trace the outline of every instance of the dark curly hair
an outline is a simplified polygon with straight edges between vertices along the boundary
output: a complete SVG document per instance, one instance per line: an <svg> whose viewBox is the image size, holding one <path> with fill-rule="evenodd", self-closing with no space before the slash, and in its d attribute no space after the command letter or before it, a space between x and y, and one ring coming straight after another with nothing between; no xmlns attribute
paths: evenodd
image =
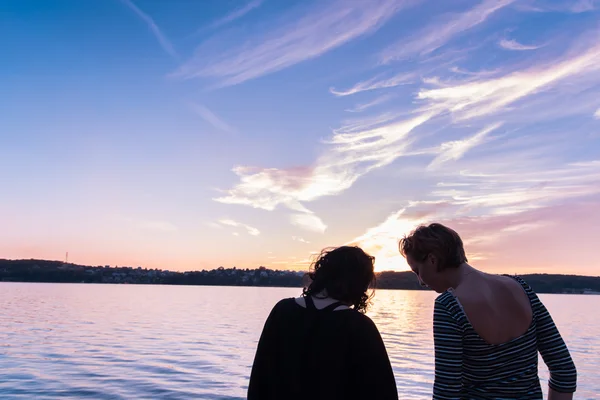
<svg viewBox="0 0 600 400"><path fill-rule="evenodd" d="M368 293L370 288L375 288L374 258L365 252L360 247L352 246L340 246L342 247L324 249L312 265L308 275L311 281L309 285L303 289L303 295L318 297L324 290L327 296L353 306L355 310L364 313L368 307L374 292Z"/></svg>

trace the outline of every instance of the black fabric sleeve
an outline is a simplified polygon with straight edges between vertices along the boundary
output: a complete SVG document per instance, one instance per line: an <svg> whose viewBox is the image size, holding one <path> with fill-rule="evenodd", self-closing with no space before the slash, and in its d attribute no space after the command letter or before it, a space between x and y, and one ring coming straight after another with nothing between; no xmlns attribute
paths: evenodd
<svg viewBox="0 0 600 400"><path fill-rule="evenodd" d="M262 333L259 340L253 364L248 389L247 400L262 400L275 399L274 387L271 383L275 381L276 371L276 360L277 354L276 349L277 333L276 326L278 305L276 305L271 312L265 323Z"/></svg>
<svg viewBox="0 0 600 400"><path fill-rule="evenodd" d="M396 383L391 364L384 344L381 336L376 326L367 316L361 319L360 327L355 330L353 340L353 349L349 350L355 355L353 364L354 378L356 390L361 393L356 393L356 398L375 400L398 400L398 395Z"/></svg>

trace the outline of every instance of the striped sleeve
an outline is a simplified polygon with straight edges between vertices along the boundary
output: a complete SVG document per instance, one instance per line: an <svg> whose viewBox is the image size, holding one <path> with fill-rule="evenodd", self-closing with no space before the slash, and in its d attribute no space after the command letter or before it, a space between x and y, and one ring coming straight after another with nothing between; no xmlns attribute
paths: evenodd
<svg viewBox="0 0 600 400"><path fill-rule="evenodd" d="M550 372L549 387L558 392L565 393L573 393L576 391L577 377L577 371L568 349L553 320L546 308L533 291L531 291L532 308L535 314L537 335L538 349L542 357Z"/></svg>
<svg viewBox="0 0 600 400"><path fill-rule="evenodd" d="M550 373L549 387L557 392L566 393L573 393L576 391L577 377L577 371L568 349L553 320L547 309L533 290L524 280L519 277L515 277L525 290L529 297L534 315L536 320L537 344L538 349Z"/></svg>
<svg viewBox="0 0 600 400"><path fill-rule="evenodd" d="M462 389L462 357L463 353L462 342L463 330L446 305L439 299L435 301L434 311L433 328L435 352L435 378L433 392L433 400L460 400Z"/></svg>

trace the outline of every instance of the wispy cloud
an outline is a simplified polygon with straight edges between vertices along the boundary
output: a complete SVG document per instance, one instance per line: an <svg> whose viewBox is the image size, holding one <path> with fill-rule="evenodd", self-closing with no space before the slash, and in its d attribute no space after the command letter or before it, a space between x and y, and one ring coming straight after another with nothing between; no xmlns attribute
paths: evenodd
<svg viewBox="0 0 600 400"><path fill-rule="evenodd" d="M255 207L271 210L281 203L291 208L303 202L311 201L321 197L339 194L353 185L357 179L372 170L388 165L399 157L409 154L410 139L408 134L434 117L450 113L457 122L492 115L505 110L507 106L565 79L600 69L600 46L596 45L580 54L576 54L544 66L507 74L498 78L480 79L433 89L421 89L416 97L424 102L417 113L409 116L383 114L378 117L350 123L336 130L328 143L332 147L318 159L314 166L297 169L250 168L238 167L233 171L241 177L241 182L217 200L226 203L251 205ZM445 148L446 152L434 162L434 166L447 157L455 157L479 142L489 131L483 130L481 134L470 141L454 143Z"/></svg>
<svg viewBox="0 0 600 400"><path fill-rule="evenodd" d="M500 178L495 171L511 167L504 154L496 159L487 156L485 163L493 173L483 174L480 166L477 174L471 173L468 164L460 163L455 168L437 168L454 164L448 161L462 161L465 154L477 146L482 146L490 132L500 127L500 122L484 122L475 135L461 140L441 143L438 147L425 151L410 149L415 137L414 130L448 114L453 116L453 122L493 116L503 110L505 118L517 112L506 107L569 78L577 78L600 69L600 45L577 53L571 53L561 59L528 69L495 77L473 75L468 77L466 82L446 82L435 89L421 89L416 96L420 102L412 112L407 114L384 113L377 116L351 121L333 131L333 135L325 143L326 149L312 166L286 169L237 167L233 171L240 176L240 182L216 200L224 203L249 205L253 207L272 210L281 205L302 213L292 216L292 223L317 231L325 230L303 204L325 196L338 195L352 186L356 180L374 169L385 167L400 157L417 154L434 156L427 169L432 173L447 173L446 178L454 178L456 186L437 187L429 193L428 200L448 202L457 210L486 209L488 213L514 213L538 207L545 201L569 194L576 197L593 193L593 180L581 181L582 177L595 176L590 172L576 180L571 179L580 171L569 170L563 177L558 170L552 177L543 172L547 165L534 169L535 175L531 175L520 170ZM513 154L509 160L523 168L528 167ZM551 179L558 184L546 185L544 180ZM523 161L531 158L531 154L523 153ZM539 157L541 147L534 155ZM567 190L567 178L571 180Z"/></svg>
<svg viewBox="0 0 600 400"><path fill-rule="evenodd" d="M233 128L213 112L205 106L200 104L190 104L189 106L204 120L215 128L226 132L233 133L235 132L235 129Z"/></svg>
<svg viewBox="0 0 600 400"><path fill-rule="evenodd" d="M484 0L473 8L463 13L447 16L444 21L434 23L427 27L423 30L415 34L415 39L407 41L404 39L386 49L381 55L382 62L387 63L391 61L405 58L414 55L425 55L434 51L443 46L456 36L477 26L485 22L492 14L516 1L514 0Z"/></svg>
<svg viewBox="0 0 600 400"><path fill-rule="evenodd" d="M483 129L472 136L461 140L442 143L440 147L440 154L429 164L428 169L435 169L447 162L453 160L457 160L463 157L468 151L481 144L482 144L486 136L491 132L499 128L503 123L495 123Z"/></svg>
<svg viewBox="0 0 600 400"><path fill-rule="evenodd" d="M485 70L471 71L467 70L454 66L450 68L451 72L461 75L465 75L477 79L489 77L497 75L501 72L497 70ZM424 78L424 82L432 85L439 84L439 80L438 82L429 78Z"/></svg>
<svg viewBox="0 0 600 400"><path fill-rule="evenodd" d="M600 169L600 160L595 160L591 161L586 161L573 163L569 164L569 166L574 167L581 167L585 168L592 167L599 167Z"/></svg>
<svg viewBox="0 0 600 400"><path fill-rule="evenodd" d="M347 96L361 92L385 88L389 88L412 83L416 80L416 75L413 73L400 73L390 78L384 79L380 76L375 77L366 81L360 82L355 85L351 88L347 90L339 91L333 88L329 88L331 93L337 96Z"/></svg>
<svg viewBox="0 0 600 400"><path fill-rule="evenodd" d="M226 203L251 205L255 207L271 210L281 203L293 209L303 202L311 201L321 197L339 194L352 186L357 179L373 169L388 165L399 157L409 153L408 148L411 142L409 135L414 129L424 124L437 115L451 113L457 121L494 114L520 99L530 95L558 81L599 68L600 45L583 53L546 66L509 74L499 78L486 79L434 89L424 89L418 92L418 98L427 102L422 107L421 113L405 119L401 115L395 118L384 114L379 118L352 123L337 130L327 143L333 147L317 160L315 166L291 169L258 168L236 167L233 171L240 176L241 182L217 200ZM483 133L472 141L454 143L434 165L448 157L453 157L482 138Z"/></svg>
<svg viewBox="0 0 600 400"><path fill-rule="evenodd" d="M222 219L217 222L222 225L227 226L245 229L249 235L256 236L257 236L261 233L258 229L243 223L239 222L229 219Z"/></svg>
<svg viewBox="0 0 600 400"><path fill-rule="evenodd" d="M255 9L259 7L265 0L252 0L243 6L236 9L227 15L219 19L210 25L210 28L215 28L223 26L243 17L250 12Z"/></svg>
<svg viewBox="0 0 600 400"><path fill-rule="evenodd" d="M522 51L534 50L538 49L542 47L540 44L539 46L533 45L525 45L520 43L515 40L509 39L503 39L499 41L499 46L507 50Z"/></svg>
<svg viewBox="0 0 600 400"><path fill-rule="evenodd" d="M430 198L449 202L464 212L474 209L485 209L487 215L508 215L551 205L561 201L600 193L600 164L589 163L579 164L553 165L548 161L539 161L527 165L521 161L517 153L507 159L504 150L485 156L491 163L465 163L453 169L441 172L460 176L459 182L471 183L473 186L437 189L430 192Z"/></svg>
<svg viewBox="0 0 600 400"><path fill-rule="evenodd" d="M299 227L307 230L316 232L320 233L324 233L327 227L323 221L319 217L314 214L310 213L300 213L296 214L293 214L289 217L292 224Z"/></svg>
<svg viewBox="0 0 600 400"><path fill-rule="evenodd" d="M205 223L206 226L215 229L220 229L224 227L220 224L216 222L212 221L209 221Z"/></svg>
<svg viewBox="0 0 600 400"><path fill-rule="evenodd" d="M240 44L223 52L217 43L226 39L217 37L210 42L200 46L193 57L173 73L173 77L185 79L204 77L218 79L221 86L230 86L284 69L296 64L319 56L352 40L375 31L394 15L408 1L386 0L373 0L369 2L338 0L325 6L320 1L317 8L299 17L297 12L289 15L268 31L245 38L240 38Z"/></svg>
<svg viewBox="0 0 600 400"><path fill-rule="evenodd" d="M596 119L600 119L600 107L594 114L594 116Z"/></svg>
<svg viewBox="0 0 600 400"><path fill-rule="evenodd" d="M295 241L302 242L300 243L310 244L310 242L301 237L296 236L292 236L292 239Z"/></svg>
<svg viewBox="0 0 600 400"><path fill-rule="evenodd" d="M579 14L580 13L591 12L597 10L600 2L597 0L563 0L559 1L551 0L535 0L529 4L525 3L518 3L514 6L522 11L529 12L562 12Z"/></svg>
<svg viewBox="0 0 600 400"><path fill-rule="evenodd" d="M357 179L374 169L388 165L398 158L407 153L410 142L408 135L415 129L433 117L434 113L423 113L407 119L393 120L383 125L377 120L343 127L336 131L326 145L331 147L317 160L314 166L288 169L236 167L232 170L240 177L240 182L233 188L226 191L226 195L214 200L230 204L242 204L271 211L281 204L293 210L306 213L308 210L301 204L326 196L337 195L351 187Z"/></svg>
<svg viewBox="0 0 600 400"><path fill-rule="evenodd" d="M178 59L178 54L173 45L163 33L162 31L150 16L144 12L139 8L130 0L120 0L123 4L130 8L136 15L146 23L164 51L168 53L172 57Z"/></svg>
<svg viewBox="0 0 600 400"><path fill-rule="evenodd" d="M345 110L345 111L353 113L359 113L367 110L371 108L385 103L394 97L391 95L383 95L378 97L368 102L359 104L358 104L354 107L350 109Z"/></svg>
<svg viewBox="0 0 600 400"><path fill-rule="evenodd" d="M589 38L574 41L575 45L562 56L517 69L503 65L491 71L470 72L446 66L440 76L427 77L416 83L420 85L413 101L400 110L391 109L375 115L344 122L323 141L320 155L311 163L302 167L280 168L237 166L233 169L240 181L215 200L224 203L245 205L267 210L283 206L293 211L291 222L306 229L323 232L326 225L307 208L308 203L326 196L339 195L354 185L357 180L374 170L388 166L401 157L419 159L422 190L420 199L435 205L435 217L447 217L451 215L513 215L549 206L556 202L600 193L600 177L598 167L566 166L549 170L557 164L556 157L548 163L557 143L550 143L549 137L532 145L521 137L510 151L498 140L494 147L488 145L491 133L502 125L507 127L503 135L512 139L513 122L518 120L520 129L534 123L537 116L528 114L539 99L562 95L560 90L569 90L573 97L596 86L600 69L600 44ZM486 20L493 12L512 3L508 1L483 1L473 10L459 16L457 25L441 31L455 35ZM394 231L378 228L370 232L374 247L386 235L388 243L401 227L419 221L428 214L409 205L410 213L390 218L386 226L394 226ZM388 86L381 76L368 81L363 81L344 91L332 89L332 93L342 96ZM549 113L558 113L565 108L564 102L552 101L543 108ZM393 257L391 244L385 248L374 248L384 257ZM459 141L441 137L441 132L461 133ZM590 102L584 112L589 116L598 105ZM466 154L484 156L485 162L480 158L472 160ZM435 178L440 185L427 186Z"/></svg>
<svg viewBox="0 0 600 400"><path fill-rule="evenodd" d="M579 0L570 6L570 11L574 13L581 13L585 12L594 11L598 6L598 1L596 0Z"/></svg>
<svg viewBox="0 0 600 400"><path fill-rule="evenodd" d="M406 269L406 261L399 256L397 247L398 239L419 225L436 221L449 224L462 233L471 251L475 252L480 260L487 258L486 250L479 247L507 237L550 225L554 207L572 199L583 198L600 194L600 163L587 163L576 166L566 165L551 167L547 164L541 164L533 170L526 171L516 165L514 159L506 159L505 153L499 152L495 157L504 158L504 173L497 173L498 167L495 163L490 167L478 160L473 165L477 172L458 172L464 165L444 173L458 180L452 189L434 190L424 195L424 201L409 202L407 206L392 214L386 219L350 242L361 246L376 257L377 269Z"/></svg>
<svg viewBox="0 0 600 400"><path fill-rule="evenodd" d="M523 98L538 92L571 77L600 70L600 45L596 45L578 55L567 57L560 61L549 63L540 67L536 66L524 71L519 71L497 78L486 80L481 80L440 88L419 90L418 98L429 101L428 110L449 111L458 120L471 119L493 114L503 110L509 105Z"/></svg>

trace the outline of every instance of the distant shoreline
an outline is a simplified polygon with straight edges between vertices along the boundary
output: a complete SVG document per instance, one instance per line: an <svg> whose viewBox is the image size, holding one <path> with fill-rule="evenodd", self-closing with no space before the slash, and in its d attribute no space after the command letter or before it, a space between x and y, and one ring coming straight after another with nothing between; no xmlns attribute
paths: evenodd
<svg viewBox="0 0 600 400"><path fill-rule="evenodd" d="M166 270L125 267L95 266L85 266L45 260L10 260L0 259L0 282L76 283L121 284L207 286L285 287L302 287L308 282L308 277L304 271L289 271L273 270L262 267L255 269L219 268L211 270L176 272ZM537 293L573 294L600 295L600 277L573 275L545 274L522 274L521 277L528 282ZM406 290L428 290L420 286L414 274L408 271L397 272L393 271L377 272L377 289Z"/></svg>
<svg viewBox="0 0 600 400"><path fill-rule="evenodd" d="M241 287L264 288L278 288L301 289L303 286L286 286L264 285L247 285L225 284L181 284L159 283L135 283L131 284L125 283L114 283L92 282L60 282L38 281L24 281L0 280L0 284L4 283L25 284L23 283L44 284L84 285L122 285L145 286L173 286L196 287ZM536 291L536 293L541 294L580 295L589 295L591 296L600 295L600 291L584 292L571 292L567 291L559 292L552 292ZM400 288L385 288L377 287L376 290L409 291L432 292L428 289Z"/></svg>

